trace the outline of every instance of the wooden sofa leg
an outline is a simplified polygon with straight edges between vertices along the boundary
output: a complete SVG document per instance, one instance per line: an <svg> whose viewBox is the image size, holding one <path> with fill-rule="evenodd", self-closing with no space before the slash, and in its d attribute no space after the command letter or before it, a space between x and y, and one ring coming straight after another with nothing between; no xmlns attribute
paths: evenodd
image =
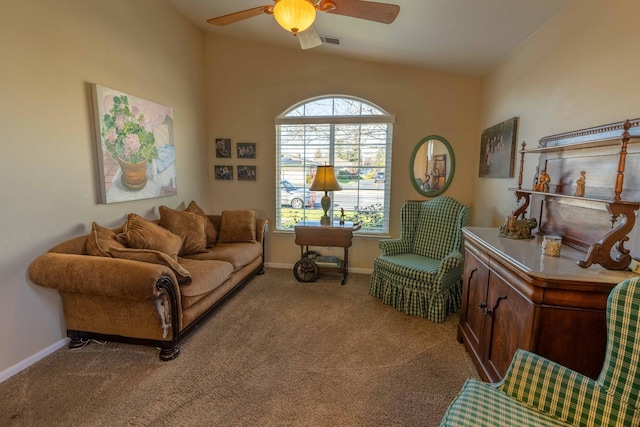
<svg viewBox="0 0 640 427"><path fill-rule="evenodd" d="M180 350L178 346L174 345L170 347L163 347L160 349L159 356L160 360L165 361L169 361L174 359L178 357Z"/></svg>

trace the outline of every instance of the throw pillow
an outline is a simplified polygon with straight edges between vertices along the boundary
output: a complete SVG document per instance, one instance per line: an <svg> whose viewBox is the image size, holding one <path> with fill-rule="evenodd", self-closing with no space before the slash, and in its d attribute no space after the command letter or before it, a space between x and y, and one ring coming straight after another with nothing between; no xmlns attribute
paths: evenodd
<svg viewBox="0 0 640 427"><path fill-rule="evenodd" d="M113 248L112 251L112 255L114 258L125 259L163 265L168 267L174 272L179 284L190 284L192 279L191 274L175 260L171 257L164 253L159 251L149 249Z"/></svg>
<svg viewBox="0 0 640 427"><path fill-rule="evenodd" d="M126 222L121 233L117 237L119 242L131 248L138 249L151 249L163 252L177 260L177 257L182 245L182 239L164 228L136 214L129 214Z"/></svg>
<svg viewBox="0 0 640 427"><path fill-rule="evenodd" d="M111 249L116 248L121 249L126 247L117 240L117 234L113 231L94 222L92 222L92 229L87 238L86 246L87 254L93 256L111 257Z"/></svg>
<svg viewBox="0 0 640 427"><path fill-rule="evenodd" d="M219 235L219 241L227 243L254 242L255 240L255 232L256 212L249 210L237 210L233 211L223 210L221 217L221 227Z"/></svg>
<svg viewBox="0 0 640 427"><path fill-rule="evenodd" d="M218 233L216 229L212 220L208 217L204 211L195 201L191 201L185 210L185 211L193 213L202 216L205 220L205 229L207 237L207 242L210 247L215 244L218 238Z"/></svg>
<svg viewBox="0 0 640 427"><path fill-rule="evenodd" d="M179 254L180 256L206 252L207 240L205 229L205 220L200 216L191 212L173 210L165 206L160 206L159 209L160 214L159 225L176 235L181 237L183 242Z"/></svg>

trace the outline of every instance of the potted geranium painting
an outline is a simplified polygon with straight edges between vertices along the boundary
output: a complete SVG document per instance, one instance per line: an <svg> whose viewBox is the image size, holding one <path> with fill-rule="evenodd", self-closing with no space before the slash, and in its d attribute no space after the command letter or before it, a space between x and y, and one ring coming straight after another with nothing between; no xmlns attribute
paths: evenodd
<svg viewBox="0 0 640 427"><path fill-rule="evenodd" d="M175 162L175 150L172 132L172 108L98 85L93 85L93 96L96 119L96 131L98 143L98 154L101 183L102 203L109 203L173 195L177 194Z"/></svg>

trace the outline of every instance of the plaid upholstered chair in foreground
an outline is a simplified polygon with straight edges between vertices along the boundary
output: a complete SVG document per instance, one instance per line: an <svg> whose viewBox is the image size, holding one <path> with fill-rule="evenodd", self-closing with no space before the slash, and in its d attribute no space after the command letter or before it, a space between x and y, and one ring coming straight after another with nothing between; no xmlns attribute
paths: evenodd
<svg viewBox="0 0 640 427"><path fill-rule="evenodd" d="M503 381L495 384L488 384L472 379L467 380L461 391L446 411L440 426L492 426L586 426L640 427L640 278L636 277L618 284L609 295L607 307L608 340L603 368L597 380L592 379L532 353L518 349Z"/></svg>
<svg viewBox="0 0 640 427"><path fill-rule="evenodd" d="M374 267L370 284L370 293L379 298L385 303L409 315L419 315L435 322L442 322L451 313L457 311L461 304L461 280L463 269L463 243L462 228L469 223L470 208L447 196L440 196L428 201L406 201L401 210L401 234L399 239L381 239L378 244L382 254L374 260Z"/></svg>

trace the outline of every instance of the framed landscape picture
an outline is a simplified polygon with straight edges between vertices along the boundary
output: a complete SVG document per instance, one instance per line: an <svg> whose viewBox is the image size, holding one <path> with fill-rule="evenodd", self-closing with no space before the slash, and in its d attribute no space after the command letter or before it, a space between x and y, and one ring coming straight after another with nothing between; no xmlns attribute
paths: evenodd
<svg viewBox="0 0 640 427"><path fill-rule="evenodd" d="M479 177L504 178L514 177L515 167L515 160L518 117L514 117L505 121L495 125L483 131L481 137L481 142L479 172Z"/></svg>
<svg viewBox="0 0 640 427"><path fill-rule="evenodd" d="M173 135L173 111L170 107L99 85L93 84L92 89L101 198L102 203L111 203L177 195L175 149Z"/></svg>

